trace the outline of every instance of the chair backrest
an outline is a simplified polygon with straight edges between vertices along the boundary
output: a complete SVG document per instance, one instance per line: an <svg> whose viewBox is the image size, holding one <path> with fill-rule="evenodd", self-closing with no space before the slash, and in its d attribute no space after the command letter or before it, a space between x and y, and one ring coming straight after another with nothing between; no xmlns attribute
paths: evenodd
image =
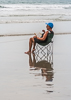
<svg viewBox="0 0 71 100"><path fill-rule="evenodd" d="M54 35L54 33L48 33L48 36L47 43L50 43Z"/></svg>
<svg viewBox="0 0 71 100"><path fill-rule="evenodd" d="M48 37L46 42L44 43L38 43L43 46L44 46L50 43L51 42L54 35L54 33L48 33Z"/></svg>

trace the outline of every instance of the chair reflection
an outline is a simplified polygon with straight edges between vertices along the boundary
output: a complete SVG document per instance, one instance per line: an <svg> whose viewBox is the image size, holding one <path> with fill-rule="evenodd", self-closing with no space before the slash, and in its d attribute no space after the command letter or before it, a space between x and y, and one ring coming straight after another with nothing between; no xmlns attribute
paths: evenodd
<svg viewBox="0 0 71 100"><path fill-rule="evenodd" d="M49 56L50 60L51 59L50 61L49 59L47 59L44 55L44 59L41 59L41 57L37 55L33 54L29 54L29 62L30 70L41 70L41 73L37 73L36 76L39 76L40 75L46 78L46 81L52 81L53 79L53 62L52 60L51 62L52 58L52 54L51 57ZM39 61L37 58L38 56L40 59Z"/></svg>

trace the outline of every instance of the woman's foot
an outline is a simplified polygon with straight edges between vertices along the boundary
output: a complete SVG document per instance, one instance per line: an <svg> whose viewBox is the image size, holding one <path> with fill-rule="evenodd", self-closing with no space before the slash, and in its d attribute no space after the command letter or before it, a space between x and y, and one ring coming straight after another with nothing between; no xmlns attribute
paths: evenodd
<svg viewBox="0 0 71 100"><path fill-rule="evenodd" d="M30 54L32 52L28 51L26 52L24 53L26 54Z"/></svg>

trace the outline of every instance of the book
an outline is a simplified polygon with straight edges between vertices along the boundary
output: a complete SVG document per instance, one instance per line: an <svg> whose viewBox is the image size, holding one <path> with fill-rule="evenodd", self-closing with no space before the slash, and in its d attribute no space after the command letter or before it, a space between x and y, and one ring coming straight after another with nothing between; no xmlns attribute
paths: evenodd
<svg viewBox="0 0 71 100"><path fill-rule="evenodd" d="M42 33L38 32L40 33L33 33L38 36L36 37L41 37L42 35Z"/></svg>

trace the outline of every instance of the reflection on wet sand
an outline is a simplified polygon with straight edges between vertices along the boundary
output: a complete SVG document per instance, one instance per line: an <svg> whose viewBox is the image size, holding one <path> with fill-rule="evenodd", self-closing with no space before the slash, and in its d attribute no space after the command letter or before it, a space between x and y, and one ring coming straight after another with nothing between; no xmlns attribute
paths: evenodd
<svg viewBox="0 0 71 100"><path fill-rule="evenodd" d="M53 69L53 61L49 62L49 61L44 59L42 60L37 61L36 56L35 54L29 54L29 63L30 69L31 71L36 70L41 70L41 73L35 73L35 76L40 76L45 77L45 81L48 83L46 84L48 88L51 87L53 87L52 80L53 82L53 74L54 76ZM52 91L48 90L47 91L47 92L52 93L54 91L50 90ZM52 55L51 54L51 56L52 56Z"/></svg>

